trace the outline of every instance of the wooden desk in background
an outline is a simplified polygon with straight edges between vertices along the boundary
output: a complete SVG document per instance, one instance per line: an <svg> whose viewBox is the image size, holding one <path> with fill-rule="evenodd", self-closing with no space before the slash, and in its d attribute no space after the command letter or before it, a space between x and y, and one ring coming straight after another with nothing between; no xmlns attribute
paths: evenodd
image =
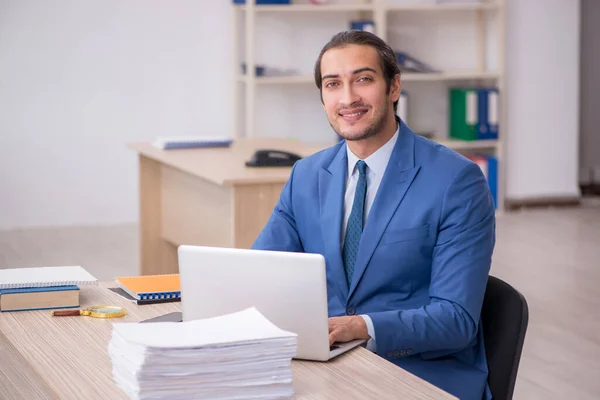
<svg viewBox="0 0 600 400"><path fill-rule="evenodd" d="M112 376L112 363L108 354L108 344L111 338L113 322L135 322L167 313L180 310L180 303L137 306L105 288L116 285L104 283L99 287L83 287L80 296L81 307L106 304L122 306L127 309L129 315L115 320L86 317L51 317L49 311L31 311L7 313L0 313L0 399L83 399L87 400L126 399L126 395L115 385ZM442 400L455 398L441 390L363 348L359 347L328 362L292 361L295 399L413 399Z"/></svg>
<svg viewBox="0 0 600 400"><path fill-rule="evenodd" d="M267 221L290 174L291 167L248 168L245 163L257 149L274 149L294 152L304 157L323 149L328 145L310 147L288 139L239 139L230 148L210 148L161 151L148 143L130 144L139 156L140 250L140 274L174 273L178 271L176 249L180 244L225 247L249 248Z"/></svg>

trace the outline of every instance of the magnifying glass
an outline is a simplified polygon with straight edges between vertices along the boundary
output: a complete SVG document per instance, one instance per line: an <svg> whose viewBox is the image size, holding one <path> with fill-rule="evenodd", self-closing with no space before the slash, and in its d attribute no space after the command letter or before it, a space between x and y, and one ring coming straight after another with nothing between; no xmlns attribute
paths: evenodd
<svg viewBox="0 0 600 400"><path fill-rule="evenodd" d="M88 316L96 318L114 318L121 317L126 315L126 310L123 308L115 306L94 306L87 309L81 310L68 310L52 311L50 316L55 316L59 317L66 316Z"/></svg>

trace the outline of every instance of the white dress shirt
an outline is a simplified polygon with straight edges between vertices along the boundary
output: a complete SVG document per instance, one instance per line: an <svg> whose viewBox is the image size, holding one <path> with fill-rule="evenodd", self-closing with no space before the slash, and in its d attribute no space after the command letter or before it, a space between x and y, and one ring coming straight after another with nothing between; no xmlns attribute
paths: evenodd
<svg viewBox="0 0 600 400"><path fill-rule="evenodd" d="M365 224L384 174L399 134L399 125L394 136L385 144L375 152L364 160L367 165L366 176L367 174L367 190L365 202L364 217ZM348 170L344 200L344 218L343 220L341 245L343 246L347 224L351 213L354 200L355 192L359 176L359 172L355 165L360 159L346 146L348 164L347 166ZM366 315L361 315L367 325L368 333L371 338L367 343L367 349L374 352L376 351L376 345L374 328L371 318Z"/></svg>

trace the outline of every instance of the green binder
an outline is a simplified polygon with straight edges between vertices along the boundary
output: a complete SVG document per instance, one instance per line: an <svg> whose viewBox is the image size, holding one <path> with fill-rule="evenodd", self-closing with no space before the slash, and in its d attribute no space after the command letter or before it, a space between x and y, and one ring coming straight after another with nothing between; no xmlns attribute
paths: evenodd
<svg viewBox="0 0 600 400"><path fill-rule="evenodd" d="M449 138L470 141L477 139L477 128L478 104L478 94L476 89L470 88L451 88L449 92Z"/></svg>

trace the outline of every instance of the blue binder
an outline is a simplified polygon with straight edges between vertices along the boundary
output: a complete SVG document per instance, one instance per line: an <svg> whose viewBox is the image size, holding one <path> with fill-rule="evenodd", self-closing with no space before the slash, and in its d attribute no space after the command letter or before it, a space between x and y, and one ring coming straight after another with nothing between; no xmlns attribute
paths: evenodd
<svg viewBox="0 0 600 400"><path fill-rule="evenodd" d="M478 101L478 112L476 128L476 140L484 140L488 138L489 134L488 111L488 89L477 89Z"/></svg>
<svg viewBox="0 0 600 400"><path fill-rule="evenodd" d="M483 88L478 90L478 110L477 133L477 140L498 139L498 90L494 88Z"/></svg>
<svg viewBox="0 0 600 400"><path fill-rule="evenodd" d="M493 199L494 200L495 208L498 208L498 197L497 199L498 191L498 162L497 158L493 156L489 156L487 160L488 162L488 182Z"/></svg>

